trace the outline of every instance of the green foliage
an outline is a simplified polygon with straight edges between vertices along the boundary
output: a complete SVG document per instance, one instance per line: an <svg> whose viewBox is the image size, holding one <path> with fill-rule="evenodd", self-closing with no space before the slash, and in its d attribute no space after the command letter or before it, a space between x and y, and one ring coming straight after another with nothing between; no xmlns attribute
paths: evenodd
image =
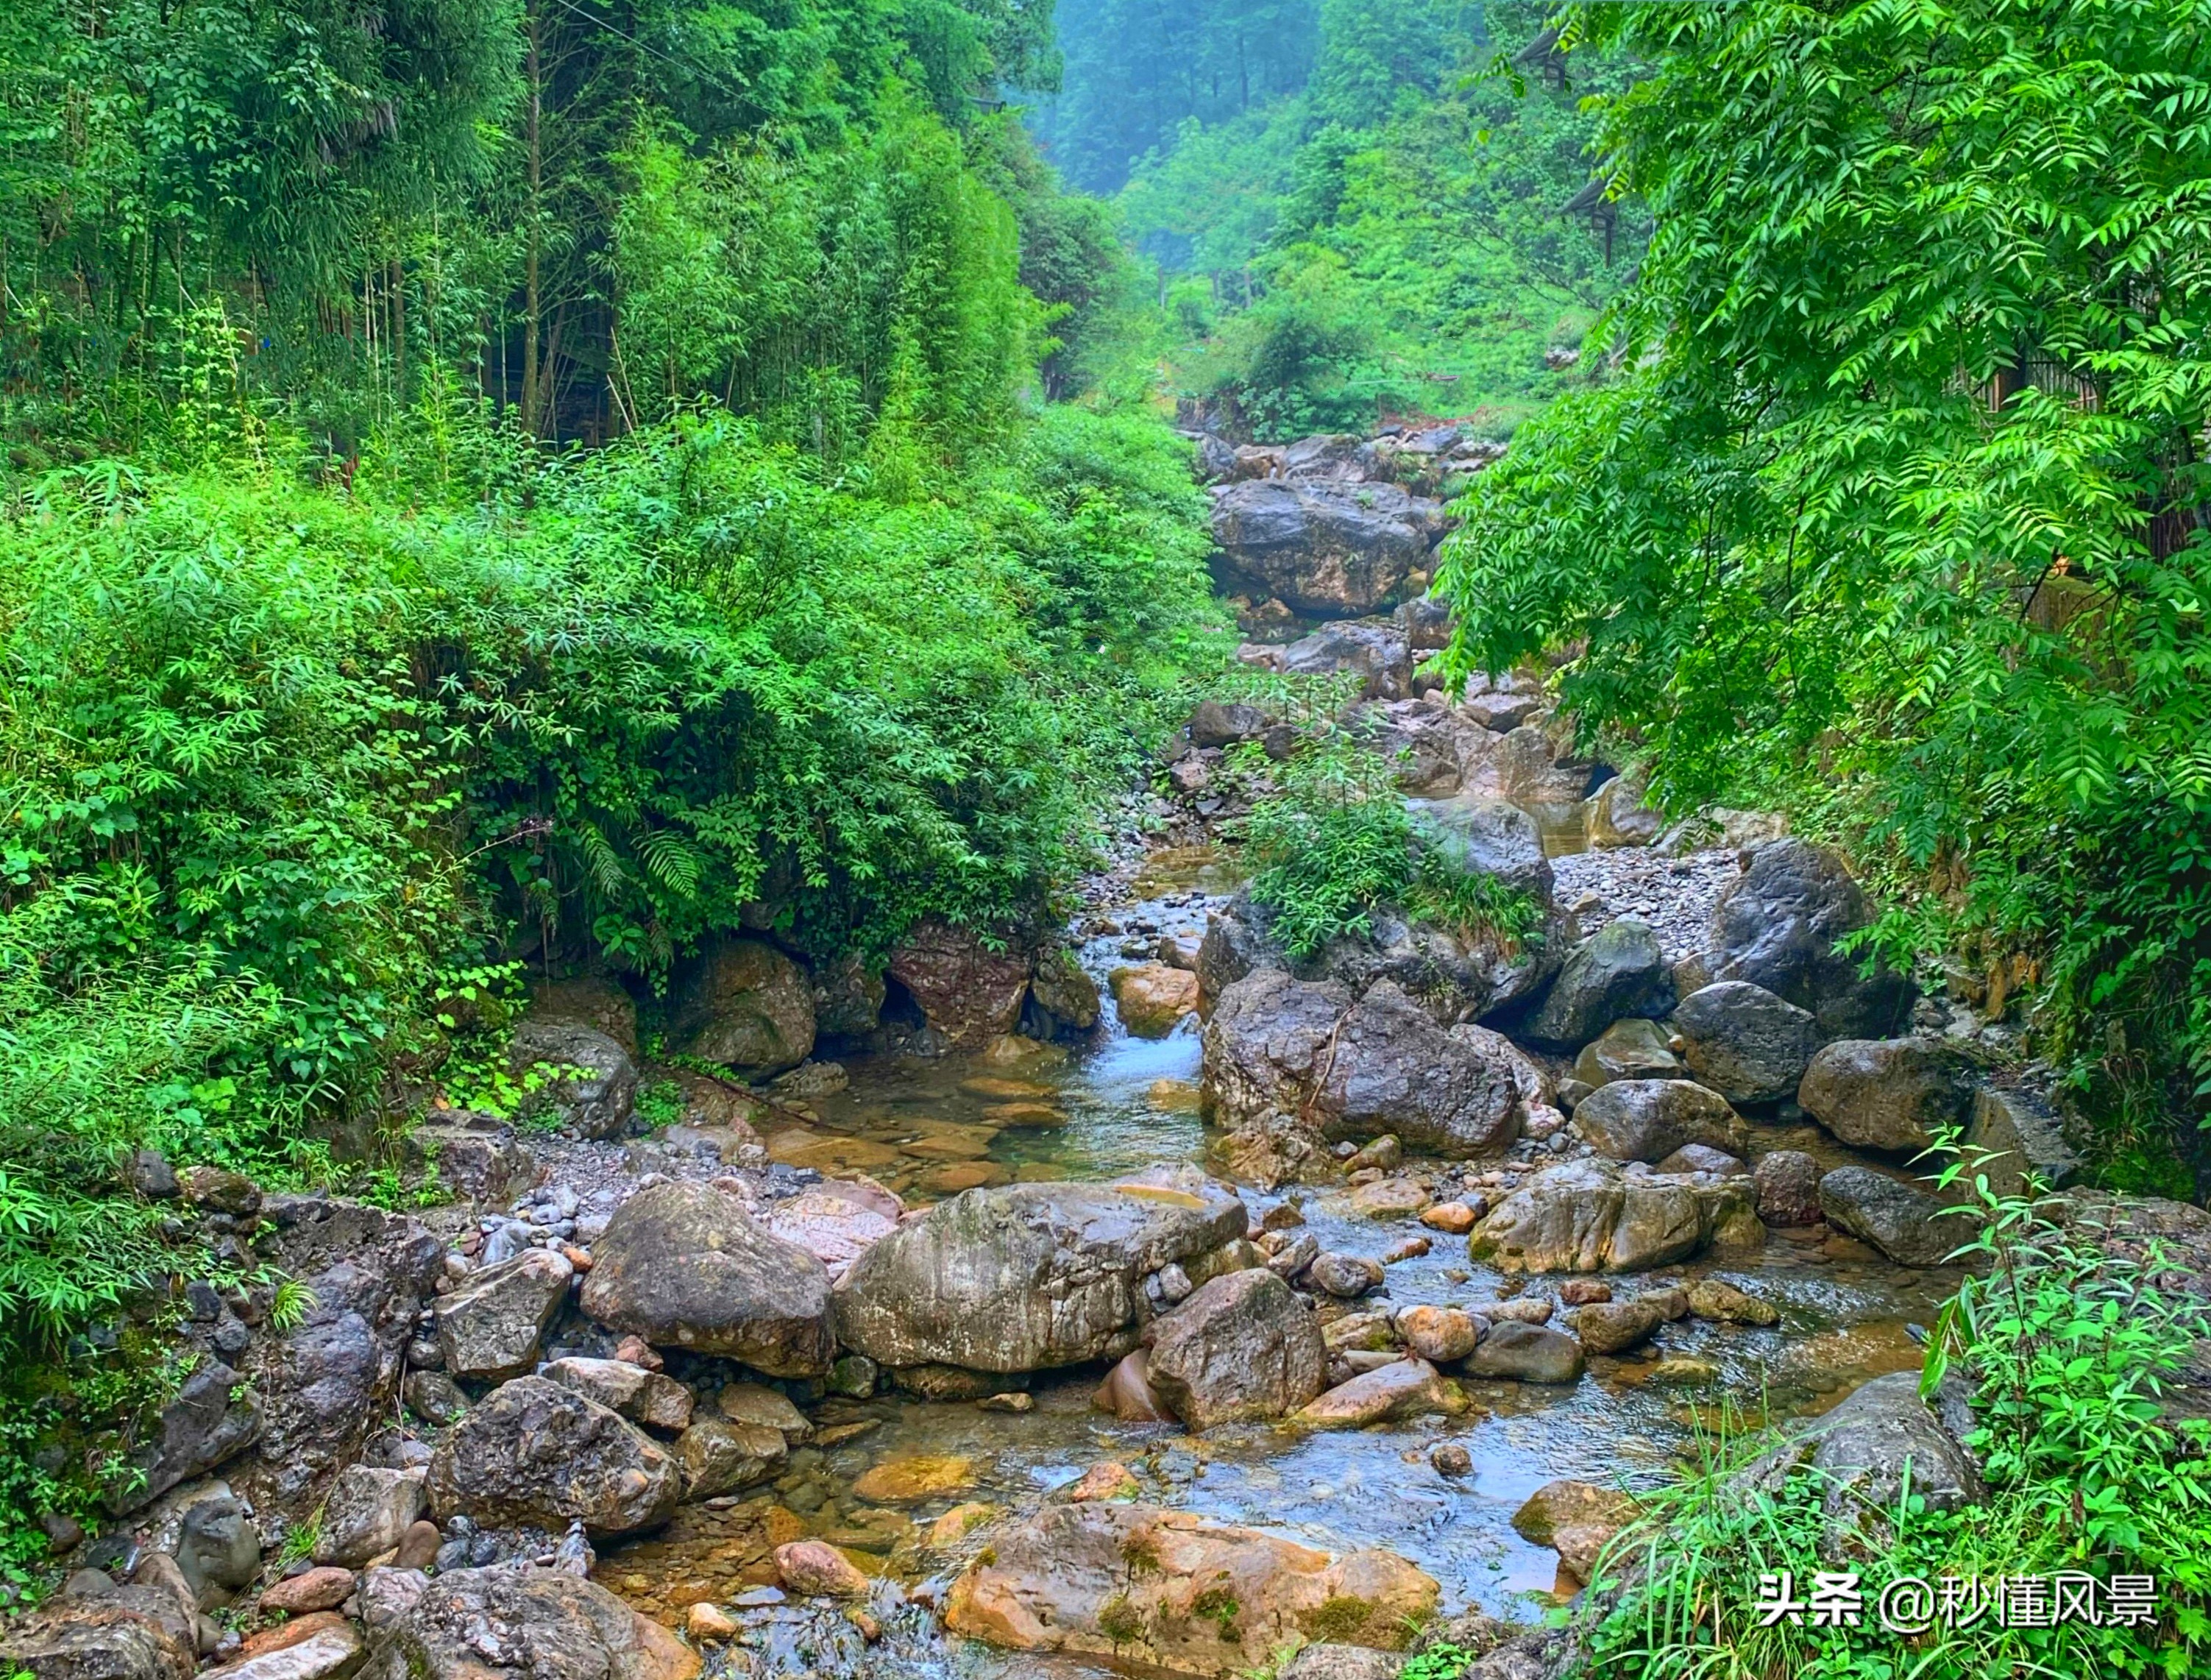
<svg viewBox="0 0 2211 1680"><path fill-rule="evenodd" d="M1253 901L1271 913L1270 931L1295 960L1313 956L1336 938L1371 933L1372 912L1385 904L1467 938L1486 938L1514 947L1541 928L1542 909L1527 894L1494 877L1463 870L1448 862L1442 848L1425 846L1396 785L1396 763L1364 744L1341 724L1322 720L1286 762L1270 766L1256 743L1239 749L1236 769L1264 788L1242 826Z"/></svg>
<svg viewBox="0 0 2211 1680"><path fill-rule="evenodd" d="M1587 734L1622 738L1654 755L1665 804L1786 804L1809 831L1840 836L1903 902L1883 937L2035 991L2044 1050L2065 1064L2116 1160L2170 1154L2172 1123L2202 1117L2211 1087L2211 684L2202 614L2211 582L2199 529L2207 217L2197 185L2211 171L2211 51L2194 5L2070 2L2028 12L2004 0L1964 0L1900 13L1885 5L1591 8L1575 27L1656 66L1603 119L1607 168L1657 219L1648 258L1606 332L1632 373L1554 408L1476 487L1439 579L1463 613L1457 664L1500 668L1542 647L1583 643L1561 692Z"/></svg>
<svg viewBox="0 0 2211 1680"><path fill-rule="evenodd" d="M1760 1627L1750 1587L1762 1574L1788 1570L1801 1585L1834 1565L1831 1486L1807 1470L1774 1493L1747 1494L1729 1483L1749 1455L1721 1446L1699 1470L1654 1497L1602 1568L1626 1589L1605 1597L1589 1639L1592 1677L1914 1675L1934 1680L1992 1680L2023 1673L2122 1676L2199 1673L2210 1642L2211 1425L2161 1416L2162 1389L2210 1327L2200 1302L2168 1294L2159 1280L2166 1258L2154 1249L2138 1260L2107 1256L2088 1230L2052 1226L2027 1198L1999 1200L1956 1164L1944 1176L1987 1216L1975 1247L1993 1264L1988 1277L1971 1280L1946 1313L1924 1374L1928 1390L1955 1368L1975 1388L1975 1448L1990 1488L1985 1503L1939 1513L1908 1486L1893 1510L1862 1512L1852 1567L1868 1584L1868 1602L1896 1577L2144 1574L2154 1575L2161 1614L2154 1626L2002 1627L1992 1613L1972 1626L1904 1636L1882 1629L1870 1612L1859 1628Z"/></svg>

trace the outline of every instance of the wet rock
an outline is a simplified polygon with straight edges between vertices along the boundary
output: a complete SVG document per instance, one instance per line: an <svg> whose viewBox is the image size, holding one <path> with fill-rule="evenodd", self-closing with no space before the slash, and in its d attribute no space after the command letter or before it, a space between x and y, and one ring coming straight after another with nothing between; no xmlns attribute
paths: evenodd
<svg viewBox="0 0 2211 1680"><path fill-rule="evenodd" d="M1115 969L1108 977L1121 1022L1134 1037L1166 1038L1184 1016L1197 1010L1200 985L1196 973L1160 963Z"/></svg>
<svg viewBox="0 0 2211 1680"><path fill-rule="evenodd" d="M165 1582L148 1572L126 1586L98 1574L82 1588L72 1576L70 1588L0 1635L0 1662L40 1680L189 1680L197 1665L197 1610L190 1590L172 1566Z"/></svg>
<svg viewBox="0 0 2211 1680"><path fill-rule="evenodd" d="M1776 1307L1717 1278L1705 1278L1689 1285L1687 1294L1688 1307L1692 1315L1709 1321L1760 1326L1772 1326L1780 1324L1781 1314Z"/></svg>
<svg viewBox="0 0 2211 1680"><path fill-rule="evenodd" d="M1136 1477L1124 1465L1108 1459L1093 1465L1064 1489L1064 1497L1072 1504L1136 1498L1140 1488Z"/></svg>
<svg viewBox="0 0 2211 1680"><path fill-rule="evenodd" d="M1812 1014L1760 986L1742 980L1726 980L1701 987L1680 1001L1669 1024L1682 1042L1680 1056L1698 1080L1735 1103L1758 1103L1792 1097L1822 1036Z"/></svg>
<svg viewBox="0 0 2211 1680"><path fill-rule="evenodd" d="M1039 952L1030 987L1030 1002L1048 1017L1046 1024L1055 1035L1087 1033L1097 1025L1101 1015L1099 991L1071 951L1062 946Z"/></svg>
<svg viewBox="0 0 2211 1680"><path fill-rule="evenodd" d="M690 1391L672 1379L626 1362L568 1356L548 1362L538 1374L542 1379L581 1394L634 1422L671 1433L682 1431L690 1422L694 1402Z"/></svg>
<svg viewBox="0 0 2211 1680"><path fill-rule="evenodd" d="M1245 1271L1215 1278L1158 1322L1147 1368L1152 1391L1190 1428L1202 1430L1221 1424L1277 1418L1304 1405L1319 1393L1324 1380L1326 1358L1320 1330L1311 1313L1284 1283L1265 1271Z"/></svg>
<svg viewBox="0 0 2211 1680"><path fill-rule="evenodd" d="M1306 1277L1315 1288L1338 1299L1353 1300L1383 1284L1384 1272L1378 1263L1365 1258L1330 1251L1318 1253L1306 1269Z"/></svg>
<svg viewBox="0 0 2211 1680"><path fill-rule="evenodd" d="M428 1577L421 1568L373 1568L359 1575L356 1585L362 1622L372 1639L379 1638L399 1622L412 1610L428 1585Z"/></svg>
<svg viewBox="0 0 2211 1680"><path fill-rule="evenodd" d="M1860 958L1836 949L1836 941L1868 923L1871 912L1862 891L1834 853L1800 839L1780 839L1751 847L1742 876L1723 892L1712 912L1708 934L1709 972L1712 980L1748 980L1813 1013L1824 1037L1874 1038L1895 1028L1910 1006L1911 988L1905 978L1882 968L1870 980L1859 976Z"/></svg>
<svg viewBox="0 0 2211 1680"><path fill-rule="evenodd" d="M1137 1348L1118 1362L1093 1395L1093 1407L1109 1413L1123 1422L1162 1422L1173 1421L1173 1416L1150 1385L1148 1351Z"/></svg>
<svg viewBox="0 0 2211 1680"><path fill-rule="evenodd" d="M753 1423L706 1417L692 1424L675 1442L675 1455L682 1471L685 1497L694 1501L712 1498L765 1480L781 1471L787 1455L787 1441L781 1432Z"/></svg>
<svg viewBox="0 0 2211 1680"><path fill-rule="evenodd" d="M1578 1380L1586 1367L1583 1345L1572 1337L1552 1328L1506 1320L1496 1323L1462 1367L1468 1376L1512 1380L1547 1384L1565 1384Z"/></svg>
<svg viewBox="0 0 2211 1680"><path fill-rule="evenodd" d="M560 1571L494 1568L451 1570L429 1581L415 1602L382 1638L361 1673L364 1680L688 1680L699 1671L700 1659L671 1633L633 1610L613 1594L585 1580Z"/></svg>
<svg viewBox="0 0 2211 1680"><path fill-rule="evenodd" d="M1596 1160L1584 1160L1545 1169L1523 1181L1469 1236L1469 1256L1509 1272L1547 1273L1639 1271L1686 1259L1710 1246L1729 1247L1764 1240L1747 1190L1736 1181L1713 1185L1692 1180L1626 1177Z"/></svg>
<svg viewBox="0 0 2211 1680"><path fill-rule="evenodd" d="M1525 1019L1523 1035L1536 1043L1572 1051L1593 1040L1614 1022L1629 1017L1653 1018L1664 1015L1675 1004L1673 982L1655 930L1641 920L1626 918L1611 922L1573 949L1540 1005Z"/></svg>
<svg viewBox="0 0 2211 1680"><path fill-rule="evenodd" d="M1615 1536L1638 1516L1639 1507L1624 1492L1565 1478L1546 1484L1523 1503L1511 1518L1514 1529L1532 1544L1554 1548L1568 1568L1585 1580L1590 1578L1596 1558Z"/></svg>
<svg viewBox="0 0 2211 1680"><path fill-rule="evenodd" d="M1615 1022L1581 1052L1574 1064L1576 1078L1595 1090L1617 1080L1680 1079L1686 1070L1669 1047L1666 1033L1654 1022L1640 1017L1631 1017ZM1577 1116L1588 1097L1579 1096L1573 1106Z"/></svg>
<svg viewBox="0 0 2211 1680"><path fill-rule="evenodd" d="M1272 721L1259 707L1247 704L1208 699L1199 702L1184 727L1191 744L1200 748L1224 748L1245 740L1258 738Z"/></svg>
<svg viewBox="0 0 2211 1680"><path fill-rule="evenodd" d="M816 1539L789 1543L776 1549L775 1558L779 1580L785 1590L800 1597L863 1599L869 1591L867 1577L834 1547Z"/></svg>
<svg viewBox="0 0 2211 1680"><path fill-rule="evenodd" d="M1941 1198L1868 1167L1851 1166L1834 1169L1822 1176L1818 1188L1820 1209L1828 1224L1862 1240L1899 1265L1925 1267L1941 1265L1950 1252L1972 1239L1973 1225L1968 1217L1946 1211L1960 1200L1962 1192L1953 1192Z"/></svg>
<svg viewBox="0 0 2211 1680"><path fill-rule="evenodd" d="M1754 1170L1758 1212L1764 1222L1781 1228L1802 1228L1817 1224L1822 1216L1819 1189L1824 1169L1815 1157L1800 1150L1774 1150L1760 1158Z"/></svg>
<svg viewBox="0 0 2211 1680"><path fill-rule="evenodd" d="M549 1249L531 1248L506 1263L475 1272L440 1300L438 1308L439 1344L446 1373L457 1380L495 1382L527 1372L536 1362L539 1344L550 1322L566 1300L574 1269L566 1258Z"/></svg>
<svg viewBox="0 0 2211 1680"><path fill-rule="evenodd" d="M968 1536L994 1520L999 1513L997 1507L985 1502L968 1501L952 1507L932 1521L927 1534L927 1544L935 1550L944 1551L958 1547Z"/></svg>
<svg viewBox="0 0 2211 1680"><path fill-rule="evenodd" d="M808 1252L821 1263L833 1283L868 1247L896 1228L897 1216L845 1194L833 1184L809 1190L771 1205L765 1213L765 1227L772 1235Z"/></svg>
<svg viewBox="0 0 2211 1680"><path fill-rule="evenodd" d="M233 1496L215 1495L197 1500L185 1510L173 1553L200 1610L212 1609L252 1580L260 1570L260 1540L244 1504Z"/></svg>
<svg viewBox="0 0 2211 1680"><path fill-rule="evenodd" d="M1215 494L1211 526L1227 567L1282 601L1296 613L1315 617L1349 617L1371 613L1393 598L1412 572L1426 565L1433 505L1390 485L1340 486L1307 480L1261 479L1234 482Z"/></svg>
<svg viewBox="0 0 2211 1680"><path fill-rule="evenodd" d="M696 1183L668 1182L640 1191L621 1204L597 1244L581 1297L582 1310L602 1324L642 1336L653 1343L733 1358L772 1376L804 1377L826 1374L837 1350L829 1324L829 1277L819 1259L753 1222L733 1198Z"/></svg>
<svg viewBox="0 0 2211 1680"><path fill-rule="evenodd" d="M797 962L766 941L740 937L720 940L680 974L670 1042L680 1052L724 1065L757 1078L797 1066L813 1052L817 1029L812 982Z"/></svg>
<svg viewBox="0 0 2211 1680"><path fill-rule="evenodd" d="M1394 1172L1402 1162L1403 1155L1402 1143L1393 1134L1384 1134L1361 1147L1343 1163L1347 1173L1372 1168L1384 1173Z"/></svg>
<svg viewBox="0 0 2211 1680"><path fill-rule="evenodd" d="M1427 1205L1430 1199L1427 1191L1416 1180L1406 1178L1386 1178L1359 1186L1348 1198L1354 1210L1364 1216L1377 1219L1402 1219L1416 1214Z"/></svg>
<svg viewBox="0 0 2211 1680"><path fill-rule="evenodd" d="M1194 1178L1188 1190L1142 1185L1021 1184L970 1192L940 1204L871 1247L853 1264L834 1290L838 1336L845 1345L893 1367L941 1363L998 1374L1042 1369L1127 1352L1145 1307L1142 1280L1167 1265L1193 1258L1242 1236L1249 1220L1242 1202L1221 1187Z"/></svg>
<svg viewBox="0 0 2211 1680"><path fill-rule="evenodd" d="M1617 1079L1596 1090L1576 1109L1575 1122L1585 1139L1598 1153L1616 1161L1657 1161L1688 1144L1697 1144L1730 1152L1742 1149L1743 1126L1733 1110L1717 1094L1690 1081L1663 1079Z"/></svg>
<svg viewBox="0 0 2211 1680"><path fill-rule="evenodd" d="M945 1045L953 1047L978 1047L1015 1029L1027 992L1032 966L1027 953L1019 950L990 951L976 933L931 919L917 925L892 954L885 972L902 987Z"/></svg>
<svg viewBox="0 0 2211 1680"><path fill-rule="evenodd" d="M1616 1354L1645 1343L1667 1319L1654 1307L1639 1300L1586 1304L1576 1308L1569 1317L1576 1335L1587 1352L1602 1355Z"/></svg>
<svg viewBox="0 0 2211 1680"><path fill-rule="evenodd" d="M405 1378L403 1397L408 1408L421 1420L441 1428L464 1412L468 1404L465 1395L443 1372L415 1369Z"/></svg>
<svg viewBox="0 0 2211 1680"><path fill-rule="evenodd" d="M1441 1475L1455 1478L1472 1474L1473 1463L1470 1453L1463 1445L1457 1442L1440 1442L1430 1449L1428 1456L1431 1465Z"/></svg>
<svg viewBox="0 0 2211 1680"><path fill-rule="evenodd" d="M1218 1524L1191 1513L1136 1504L1048 1505L1031 1519L996 1530L990 1552L959 1576L948 1597L945 1618L951 1631L1009 1649L1106 1657L1172 1675L1215 1676L1263 1664L1283 1647L1302 1638L1394 1649L1433 1613L1440 1590L1435 1581L1393 1553L1366 1550L1339 1558L1258 1531Z"/></svg>
<svg viewBox="0 0 2211 1680"><path fill-rule="evenodd" d="M1569 1278L1560 1284L1555 1294L1561 1306L1572 1307L1607 1302L1613 1299L1613 1291L1610 1285L1594 1279Z"/></svg>
<svg viewBox="0 0 2211 1680"><path fill-rule="evenodd" d="M205 1473L238 1456L263 1435L264 1405L239 1373L218 1360L207 1360L187 1377L174 1399L163 1407L149 1440L137 1450L112 1483L104 1501L112 1513L120 1515L139 1508L190 1478Z"/></svg>
<svg viewBox="0 0 2211 1680"><path fill-rule="evenodd" d="M924 1400L941 1402L978 1401L998 1391L1003 1385L1003 1374L972 1370L948 1364L929 1363L895 1368L890 1373L895 1388Z"/></svg>
<svg viewBox="0 0 2211 1680"><path fill-rule="evenodd" d="M1403 1310L1396 1319L1395 1328L1412 1353L1433 1364L1447 1364L1464 1358L1473 1351L1481 1337L1481 1328L1470 1313L1453 1307L1421 1303Z"/></svg>
<svg viewBox="0 0 2211 1680"><path fill-rule="evenodd" d="M966 1490L974 1485L978 1471L974 1459L958 1454L915 1454L888 1459L870 1468L853 1483L854 1496L865 1501L889 1504L906 1504Z"/></svg>
<svg viewBox="0 0 2211 1680"><path fill-rule="evenodd" d="M567 1070L536 1089L524 1101L524 1114L553 1111L585 1138L615 1138L628 1130L633 1113L639 1073L627 1052L609 1035L587 1027L560 1022L525 1021L514 1033L508 1061L518 1078L537 1067Z"/></svg>
<svg viewBox="0 0 2211 1680"><path fill-rule="evenodd" d="M681 1493L681 1475L672 1455L615 1413L573 1392L533 1376L511 1380L469 1410L439 1446L429 1467L427 1491L441 1521L460 1513L489 1527L524 1524L557 1530L578 1519L596 1535L615 1535L655 1525L670 1515Z"/></svg>
<svg viewBox="0 0 2211 1680"><path fill-rule="evenodd" d="M1673 1151L1656 1165L1655 1171L1661 1175L1699 1173L1724 1176L1743 1174L1748 1170L1741 1158L1724 1150L1698 1143L1690 1143Z"/></svg>
<svg viewBox="0 0 2211 1680"><path fill-rule="evenodd" d="M1451 1397L1435 1368L1423 1359L1402 1357L1358 1375L1321 1393L1296 1414L1296 1422L1311 1428L1328 1429L1363 1428L1372 1424L1451 1410Z"/></svg>
<svg viewBox="0 0 2211 1680"><path fill-rule="evenodd" d="M781 1434L791 1446L798 1446L812 1437L813 1428L803 1412L780 1392L758 1383L739 1382L725 1386L716 1397L716 1410L728 1420L771 1429Z"/></svg>
<svg viewBox="0 0 2211 1680"><path fill-rule="evenodd" d="M1826 1045L1812 1057L1796 1095L1800 1105L1839 1140L1856 1147L1914 1155L1929 1146L1938 1131L1961 1124L1974 1095L1971 1069L1955 1052L1935 1040L1909 1038L1894 1040L1844 1040Z"/></svg>
<svg viewBox="0 0 2211 1680"><path fill-rule="evenodd" d="M1468 1309L1475 1318L1491 1325L1508 1321L1535 1325L1547 1324L1555 1311L1552 1302L1540 1296L1523 1296L1479 1303Z"/></svg>
<svg viewBox="0 0 2211 1680"><path fill-rule="evenodd" d="M1555 882L1535 819L1518 806L1502 799L1463 794L1451 800L1409 801L1407 809L1416 822L1416 839L1462 872L1494 876L1530 895L1539 905L1550 906Z"/></svg>
<svg viewBox="0 0 2211 1680"><path fill-rule="evenodd" d="M1465 1234L1481 1216L1474 1204L1463 1201L1453 1201L1431 1206L1420 1212L1420 1223L1451 1235Z"/></svg>

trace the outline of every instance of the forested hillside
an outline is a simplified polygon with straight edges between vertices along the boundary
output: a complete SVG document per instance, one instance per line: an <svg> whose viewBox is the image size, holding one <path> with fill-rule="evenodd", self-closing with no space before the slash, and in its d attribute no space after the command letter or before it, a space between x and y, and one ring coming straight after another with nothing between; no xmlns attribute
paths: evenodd
<svg viewBox="0 0 2211 1680"><path fill-rule="evenodd" d="M1115 193L1132 242L1160 265L1160 341L1177 390L1230 403L1237 427L1269 439L1369 427L1388 412L1469 417L1500 435L1551 395L1587 380L1578 361L1584 334L1637 256L1644 225L1639 208L1607 203L1569 211L1591 179L1596 118L1582 102L1626 86L1630 60L1618 51L1562 52L1542 6L1445 0L1208 2L1166 9L1107 3L1063 10L1064 84L1030 118L1045 151L1075 182Z"/></svg>

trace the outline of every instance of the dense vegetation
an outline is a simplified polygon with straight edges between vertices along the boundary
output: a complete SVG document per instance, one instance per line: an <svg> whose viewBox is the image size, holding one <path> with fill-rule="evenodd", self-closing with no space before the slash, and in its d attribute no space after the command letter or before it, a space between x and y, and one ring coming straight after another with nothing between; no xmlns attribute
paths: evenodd
<svg viewBox="0 0 2211 1680"><path fill-rule="evenodd" d="M1588 182L1594 123L1581 100L1625 85L1627 58L1608 52L1566 57L1548 49L1544 9L1507 1L1482 7L1447 0L1208 1L1167 9L1110 4L1069 12L1064 90L1042 105L1035 125L1050 155L1082 184L1116 189L1130 238L1161 267L1160 344L1178 389L1220 404L1230 426L1273 439L1371 426L1382 413L1462 415L1501 434L1541 400L1587 377L1561 369L1633 255L1642 222L1633 209L1610 234L1562 212Z"/></svg>
<svg viewBox="0 0 2211 1680"><path fill-rule="evenodd" d="M1457 660L1499 667L1559 644L1583 649L1562 676L1563 701L1609 753L1648 758L1667 804L1777 804L1847 843L1899 905L1879 931L1893 952L1947 956L1976 994L2032 993L2040 1048L2063 1064L2114 1179L2188 1188L2174 1153L2197 1156L2211 1083L2211 660L2203 618L2211 570L2202 526L2211 45L2198 4L1966 0L1935 7L1598 6L1576 15L1582 36L1650 62L1652 75L1603 113L1605 168L1655 214L1651 250L1610 322L1626 373L1550 409L1479 482L1440 579L1464 616Z"/></svg>
<svg viewBox="0 0 2211 1680"><path fill-rule="evenodd" d="M792 0L754 15L680 3L606 20L565 3L385 9L372 30L345 13L209 3L103 13L33 3L1 21L0 402L9 450L0 500L0 1341L11 1374L0 1402L0 1562L36 1541L23 1516L88 1497L96 1466L29 1451L56 1416L115 1400L116 1362L74 1336L160 1267L155 1213L120 1191L129 1149L313 1179L409 1101L498 1087L495 998L520 958L603 960L650 983L752 904L805 951L878 953L924 913L988 927L1037 913L1081 862L1100 802L1129 782L1191 674L1220 654L1187 447L1151 416L1040 402L1077 388L1130 272L1102 206L1063 193L993 94L1051 75L1049 12L1001 1Z"/></svg>

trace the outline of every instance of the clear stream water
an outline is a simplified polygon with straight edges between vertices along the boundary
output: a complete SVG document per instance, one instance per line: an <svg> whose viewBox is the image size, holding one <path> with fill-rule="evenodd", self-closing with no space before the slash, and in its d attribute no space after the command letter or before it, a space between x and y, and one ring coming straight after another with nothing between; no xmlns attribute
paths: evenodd
<svg viewBox="0 0 2211 1680"><path fill-rule="evenodd" d="M1256 1425L1194 1437L1170 1426L1130 1427L1091 1407L1096 1368L1039 1376L1026 1414L893 1395L826 1402L814 1412L819 1435L773 1486L683 1511L671 1528L605 1558L598 1578L671 1626L700 1598L720 1603L773 1577L771 1546L805 1534L833 1539L870 1570L912 1585L946 1563L921 1543L935 1517L964 1500L1021 1508L1108 1458L1130 1465L1147 1497L1331 1550L1385 1546L1406 1555L1443 1583L1445 1610L1474 1606L1524 1620L1576 1584L1511 1528L1510 1517L1532 1491L1555 1477L1649 1483L1726 1420L1823 1410L1864 1379L1919 1364L1907 1323L1929 1324L1956 1282L1948 1274L1826 1258L1775 1240L1758 1263L1668 1269L1665 1282L1714 1272L1779 1307L1785 1322L1771 1331L1680 1321L1641 1356L1591 1359L1590 1375L1572 1387L1469 1383L1470 1416L1310 1435ZM813 1100L809 1131L776 1143L778 1155L863 1170L924 1203L973 1179L1093 1178L1201 1158L1203 1136L1194 1099L1201 1056L1193 1019L1163 1040L1131 1038L1110 1016L1092 1048L1006 1068L968 1058L854 1059L848 1090ZM1101 985L1133 942L1202 934L1208 907L1234 884L1204 853L1157 858L1111 916L1125 931L1090 938L1081 956ZM893 1637L869 1649L863 1665L871 1677L1103 1673L1094 1667L954 1647L918 1612L894 1616ZM1434 1233L1431 1253L1390 1265L1384 1289L1392 1302L1469 1303L1514 1292L1511 1282L1469 1262L1463 1240ZM758 1673L844 1673L863 1663L848 1624L790 1611ZM1303 1212L1323 1246L1377 1256L1420 1226L1356 1216L1342 1190L1305 1190ZM1696 1355L1717 1365L1717 1380L1699 1389L1663 1387L1645 1381L1659 1355ZM862 1477L919 1459L941 1488L924 1497L892 1496ZM1469 1449L1474 1474L1449 1480L1429 1466L1427 1449L1447 1438ZM1005 1123L1009 1101L1064 1118L1052 1124ZM1809 1129L1774 1143L1829 1149ZM1255 1211L1275 1199L1246 1192Z"/></svg>

